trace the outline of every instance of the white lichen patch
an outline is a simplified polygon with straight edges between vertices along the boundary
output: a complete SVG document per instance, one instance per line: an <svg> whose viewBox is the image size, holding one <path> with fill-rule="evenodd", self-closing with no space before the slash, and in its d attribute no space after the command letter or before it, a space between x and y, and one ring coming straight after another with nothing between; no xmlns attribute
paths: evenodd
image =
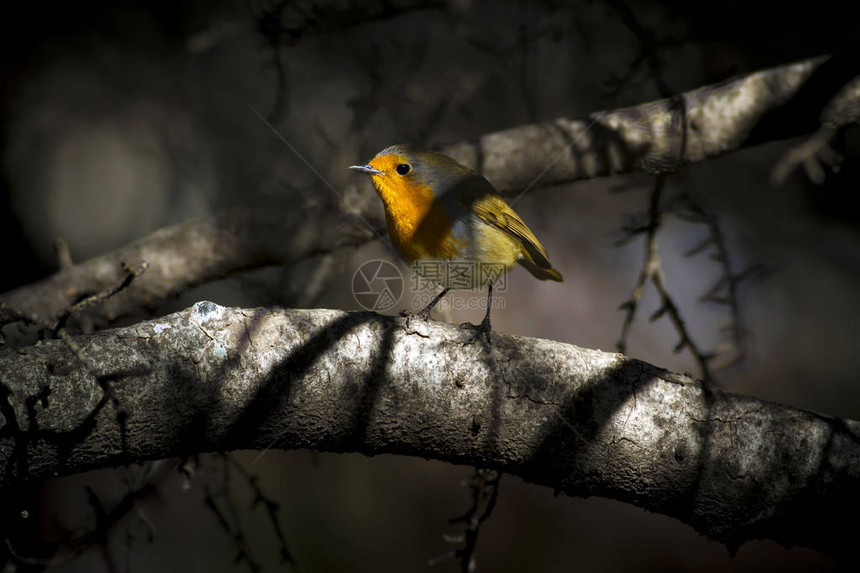
<svg viewBox="0 0 860 573"><path fill-rule="evenodd" d="M155 334L160 334L163 332L172 328L172 325L165 323L157 323L153 325L153 330Z"/></svg>

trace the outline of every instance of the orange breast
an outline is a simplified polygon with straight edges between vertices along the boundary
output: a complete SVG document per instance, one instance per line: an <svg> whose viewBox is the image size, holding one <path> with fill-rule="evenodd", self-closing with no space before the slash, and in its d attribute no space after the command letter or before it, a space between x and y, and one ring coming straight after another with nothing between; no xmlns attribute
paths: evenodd
<svg viewBox="0 0 860 573"><path fill-rule="evenodd" d="M450 219L442 207L437 203L432 202L424 205L402 204L392 209L386 209L386 220L390 238L401 255L409 262L419 259L430 258L434 259L455 258L460 254L459 242L452 237L452 228Z"/></svg>
<svg viewBox="0 0 860 573"><path fill-rule="evenodd" d="M452 237L452 223L443 206L434 200L434 194L428 186L420 185L411 185L407 188L394 185L389 177L382 176L374 178L374 183L385 207L387 225L390 239L403 258L410 262L417 259L432 258L436 259L457 257L461 250L458 240Z"/></svg>

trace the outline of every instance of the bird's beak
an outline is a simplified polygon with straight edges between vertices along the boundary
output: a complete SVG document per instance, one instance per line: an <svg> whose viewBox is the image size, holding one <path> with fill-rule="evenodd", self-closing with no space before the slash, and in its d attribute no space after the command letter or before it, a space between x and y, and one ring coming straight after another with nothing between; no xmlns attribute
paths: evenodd
<svg viewBox="0 0 860 573"><path fill-rule="evenodd" d="M372 175L379 175L384 174L384 172L376 169L368 165L353 165L348 168L358 171Z"/></svg>

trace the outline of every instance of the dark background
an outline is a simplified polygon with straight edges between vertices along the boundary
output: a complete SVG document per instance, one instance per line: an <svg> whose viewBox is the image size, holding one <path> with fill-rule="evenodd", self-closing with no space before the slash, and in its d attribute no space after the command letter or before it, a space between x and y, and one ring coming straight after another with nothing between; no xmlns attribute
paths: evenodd
<svg viewBox="0 0 860 573"><path fill-rule="evenodd" d="M538 2L292 3L274 19L276 2L44 2L22 5L0 17L0 155L0 240L6 256L0 275L0 292L37 280L58 268L51 241L62 236L78 261L115 249L162 227L230 205L272 200L301 210L332 201L332 193L252 112L257 108L345 196L369 194L369 184L346 169L393 142L431 146L468 140L512 126L642 103L753 71L827 53L852 54L860 27L836 2L818 2L799 11L757 2ZM691 192L719 219L737 269L760 263L771 272L740 287L747 356L743 362L716 374L725 389L828 414L860 420L856 354L860 337L856 126L839 135L843 166L818 186L797 173L779 188L769 181L776 162L802 140L772 143L696 165L669 179L669 193ZM428 560L451 549L441 536L459 531L446 521L467 509L466 468L417 459L275 451L237 454L281 505L281 522L299 571L421 571ZM837 561L812 551L782 548L767 540L746 544L732 560L725 549L674 520L604 499L573 500L506 476L496 512L483 530L477 552L479 571L665 570L834 570ZM652 179L640 174L537 189L519 199L515 208L541 239L566 282L540 284L520 269L512 273L493 322L495 330L613 350L624 316L616 308L629 297L642 260L641 240L619 249L613 245L630 217L646 209ZM57 567L62 571L243 570L229 537L201 501L207 484L219 481L218 459L203 458L190 481L177 472L108 533L107 542ZM731 318L725 308L697 300L720 276L720 267L706 256L684 257L706 234L704 227L670 217L659 239L663 270L697 343L708 350L728 342L720 328ZM36 555L71 530L95 525L85 483L108 503L121 497L138 470L120 469L45 483L34 492L19 551ZM226 305L296 304L295 285L310 268L263 271L199 288L161 312L204 298ZM660 303L649 289L628 345L628 354L671 369L698 373L690 355L671 351L678 338L668 320L646 321ZM252 494L238 478L230 488L256 559L276 570L278 558L273 532L261 510L248 510ZM358 309L349 287L355 269L370 259L393 260L389 250L375 243L358 250L312 306ZM458 322L481 319L479 311L447 313L442 318Z"/></svg>

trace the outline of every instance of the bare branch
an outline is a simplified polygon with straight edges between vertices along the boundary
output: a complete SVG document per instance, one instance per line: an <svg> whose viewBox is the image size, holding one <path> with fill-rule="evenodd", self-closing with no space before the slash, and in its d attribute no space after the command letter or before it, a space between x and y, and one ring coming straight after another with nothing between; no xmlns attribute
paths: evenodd
<svg viewBox="0 0 860 573"><path fill-rule="evenodd" d="M713 354L714 362L719 357L719 363L713 365L713 370L717 371L727 368L744 360L748 352L748 335L741 306L740 286L751 279L763 277L768 273L764 264L754 263L741 272L736 270L731 252L720 219L694 191L692 183L687 181L688 188L679 195L673 208L678 216L689 222L704 225L707 229L707 238L698 245L684 253L689 258L709 250L710 258L718 264L721 270L719 277L707 291L699 297L699 301L726 306L729 312L729 320L720 330L729 335L729 341L721 344Z"/></svg>
<svg viewBox="0 0 860 573"><path fill-rule="evenodd" d="M182 312L133 326L75 338L101 372L112 373L113 389L127 414L123 425L101 404L103 389L58 340L27 348L0 350L0 412L5 423L0 433L0 484L5 485L135 461L233 449L310 448L326 451L415 455L493 469L576 496L602 495L675 517L733 548L751 538L772 538L786 545L804 545L835 553L850 551L855 541L850 523L860 507L860 423L832 418L724 392L622 355L583 349L556 342L495 334L493 348L466 344L471 334L451 325L419 321L407 333L402 320L373 314L320 310L228 309L204 301Z"/></svg>
<svg viewBox="0 0 860 573"><path fill-rule="evenodd" d="M651 195L648 214L649 220L647 226L627 230L628 236L644 233L645 237L643 264L630 299L620 306L620 310L625 310L626 314L617 348L623 354L626 350L627 338L646 285L650 280L660 297L661 306L649 319L654 321L667 314L681 339L675 346L676 353L688 348L698 364L703 379L707 382L713 382L713 377L708 364L712 356L702 351L694 341L676 303L666 287L657 246L657 235L662 223L661 197L665 183L665 175L658 175L655 179L655 185Z"/></svg>
<svg viewBox="0 0 860 573"><path fill-rule="evenodd" d="M835 131L824 127L787 152L775 166L771 175L771 183L777 186L783 185L791 174L800 167L811 182L817 185L823 184L826 177L825 167L832 171L839 167L843 157L831 147L831 142L835 135Z"/></svg>
<svg viewBox="0 0 860 573"><path fill-rule="evenodd" d="M145 260L150 268L122 292L87 311L87 316L104 324L124 316L139 316L144 310L157 308L173 297L195 286L245 271L269 265L293 263L315 255L332 253L341 248L360 245L370 240L374 235L364 222L333 207L322 213L309 213L300 209L288 210L263 206L254 208L235 208L162 229L126 247L64 269L44 280L0 295L8 307L23 315L54 316L95 294L105 292L123 283L128 277L122 266L139 267Z"/></svg>
<svg viewBox="0 0 860 573"><path fill-rule="evenodd" d="M790 174L801 166L810 180L817 185L822 184L826 176L825 167L831 171L837 171L843 158L830 146L836 135L845 127L860 122L860 75L847 82L826 104L821 112L819 129L803 142L788 152L777 164L772 173L771 179L774 184L779 185L783 184Z"/></svg>
<svg viewBox="0 0 860 573"><path fill-rule="evenodd" d="M254 555L234 501L229 489L230 474L229 461L226 456L220 456L222 474L214 480L202 480L203 472L197 472L198 480L203 481L204 497L204 504L215 516L220 526L231 540L236 552L233 562L234 566L244 561L252 573L258 573L262 571L263 567Z"/></svg>
<svg viewBox="0 0 860 573"><path fill-rule="evenodd" d="M139 501L157 492L160 484L176 470L175 463L156 463L146 465L141 472L142 480L140 484L130 488L119 500L108 507L93 489L87 486L87 496L95 518L95 526L71 532L52 547L52 556L47 558L35 558L22 555L16 552L12 539L5 539L6 548L15 563L22 565L44 567L56 567L67 563L78 557L93 546L104 543L112 529L137 507Z"/></svg>
<svg viewBox="0 0 860 573"><path fill-rule="evenodd" d="M452 519L451 523L464 523L464 533L462 537L463 546L455 551L455 555L458 559L462 573L467 573L476 569L474 557L481 525L487 520L492 513L498 498L499 485L502 474L496 471L477 468L469 486L472 496L472 505L463 516Z"/></svg>
<svg viewBox="0 0 860 573"><path fill-rule="evenodd" d="M632 107L593 113L586 119L559 119L548 122L517 127L481 136L477 142L464 142L445 147L444 151L481 171L502 191L515 191L534 185L537 178L542 185L557 184L608 175L639 172L656 173L675 171L687 164L722 155L750 146L811 133L843 109L850 118L860 106L860 89L847 84L859 71L856 59L819 57L761 71L715 85L703 87L677 96ZM838 110L820 117L826 108Z"/></svg>
<svg viewBox="0 0 860 573"><path fill-rule="evenodd" d="M266 512L273 531L278 540L280 560L281 564L288 563L293 563L293 557L287 545L285 534L281 526L278 518L279 504L263 490L259 483L259 476L251 473L234 457L229 454L221 454L226 464L235 469L255 494L252 503L252 509L261 504ZM225 474L228 470L225 467Z"/></svg>

